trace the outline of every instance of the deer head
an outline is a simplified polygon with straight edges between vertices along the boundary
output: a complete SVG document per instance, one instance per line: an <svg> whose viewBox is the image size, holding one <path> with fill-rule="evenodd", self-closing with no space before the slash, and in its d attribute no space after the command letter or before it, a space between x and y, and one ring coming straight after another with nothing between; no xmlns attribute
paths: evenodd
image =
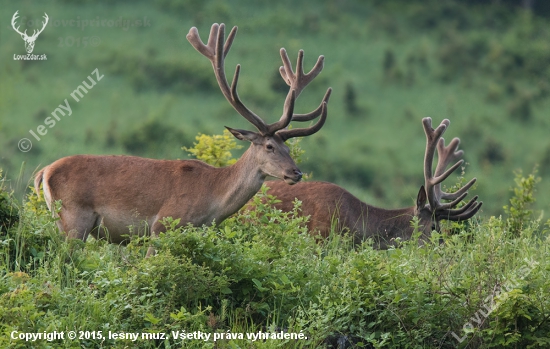
<svg viewBox="0 0 550 349"><path fill-rule="evenodd" d="M27 53L32 53L34 48L35 42L38 36L45 28L47 24L49 19L46 12L44 16L45 22L41 22L43 23L43 26L39 31L33 30L33 34L29 37L26 33L26 29L25 32L23 32L19 31L19 25L16 29L16 23L15 23L18 17L18 11L15 11L17 12L13 15L11 23L14 30L21 35L21 36L25 42L25 46Z"/></svg>
<svg viewBox="0 0 550 349"><path fill-rule="evenodd" d="M311 127L288 130L287 127L294 118L303 118L302 114L294 114L295 101L303 89L320 73L323 68L324 57L320 56L315 65L309 73L303 74L303 51L299 51L296 74L293 71L288 56L284 48L280 51L284 66L280 68L281 74L290 87L284 104L283 113L279 120L272 124L268 124L244 105L238 96L237 87L240 70L240 65L237 65L231 85L227 81L225 73L224 60L230 49L238 28L233 28L225 41L225 24L213 24L206 44L200 39L197 28L191 28L187 36L188 40L194 48L211 61L218 84L223 94L237 112L254 125L258 132L230 128L226 127L237 139L251 141L251 156L255 157L260 165L264 174L283 179L289 184L295 184L301 179L302 174L291 159L288 148L284 143L287 139L311 135L318 131L324 124L327 114L327 104L331 91L329 87L319 107L311 113L305 115L311 118L320 117L319 121Z"/></svg>
<svg viewBox="0 0 550 349"><path fill-rule="evenodd" d="M439 126L435 129L432 128L432 118L426 117L422 121L427 140L424 162L424 170L425 184L421 187L416 200L415 215L418 216L425 233L429 233L433 230L439 231L439 221L443 219L453 221L461 221L466 220L475 215L482 205L482 202L476 202L478 195L474 196L471 200L459 209L454 209L467 195L468 189L476 182L476 178L474 178L461 188L453 193L442 192L441 183L452 174L455 170L461 166L463 162L462 158L463 154L463 150L457 150L460 143L459 139L455 138L445 147L445 141L442 136L451 122L447 119L443 120ZM438 162L436 168L435 173L431 172L436 148L438 155ZM457 162L446 171L448 165L455 161ZM451 201L443 204L441 200Z"/></svg>

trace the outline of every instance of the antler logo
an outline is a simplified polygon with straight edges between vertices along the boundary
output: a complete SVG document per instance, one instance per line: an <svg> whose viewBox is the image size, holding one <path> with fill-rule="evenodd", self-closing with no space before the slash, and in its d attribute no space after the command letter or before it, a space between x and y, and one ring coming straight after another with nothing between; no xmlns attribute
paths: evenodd
<svg viewBox="0 0 550 349"><path fill-rule="evenodd" d="M21 35L22 38L25 42L25 46L27 53L32 53L34 48L35 42L38 36L45 28L47 24L49 19L46 12L44 16L45 22L41 22L43 23L43 27L39 31L33 30L33 34L29 37L26 33L26 29L23 33L19 31L19 25L16 29L16 23L15 23L18 17L18 11L16 11L12 18L12 22L11 23L13 28L17 33Z"/></svg>

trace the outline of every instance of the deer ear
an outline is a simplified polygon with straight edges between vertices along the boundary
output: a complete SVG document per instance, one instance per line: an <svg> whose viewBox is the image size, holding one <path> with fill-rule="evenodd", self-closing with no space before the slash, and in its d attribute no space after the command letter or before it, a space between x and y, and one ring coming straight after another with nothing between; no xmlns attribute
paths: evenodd
<svg viewBox="0 0 550 349"><path fill-rule="evenodd" d="M225 128L231 132L236 138L240 140L253 142L258 138L258 134L255 132L244 130L239 129L235 129L225 126Z"/></svg>
<svg viewBox="0 0 550 349"><path fill-rule="evenodd" d="M426 191L423 185L422 185L418 193L416 203L417 208L421 208L425 206L427 202L427 196Z"/></svg>

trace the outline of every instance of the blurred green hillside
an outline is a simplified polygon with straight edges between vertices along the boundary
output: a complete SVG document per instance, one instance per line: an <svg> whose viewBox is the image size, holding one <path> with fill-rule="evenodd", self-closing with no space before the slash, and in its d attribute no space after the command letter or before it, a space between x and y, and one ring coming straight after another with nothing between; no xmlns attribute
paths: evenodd
<svg viewBox="0 0 550 349"><path fill-rule="evenodd" d="M460 137L467 162L465 178L478 177L476 192L484 202L484 213L499 215L511 194L509 187L517 168L529 173L537 163L542 181L536 207L545 210L550 203L550 154L550 32L549 7L542 1L373 1L331 0L314 2L279 1L275 2L194 0L118 1L47 1L3 1L0 34L0 165L20 192L36 169L70 154L130 154L160 158L188 158L181 146L191 147L196 133L221 134L224 126L254 129L228 105L216 85L209 62L192 48L185 38L190 27L197 26L204 40L213 22L239 26L239 32L225 64L230 77L237 62L242 65L239 93L246 105L271 123L279 118L287 90L278 73L280 48L285 46L294 63L299 48L305 50L305 68L310 70L319 55L325 55L325 70L298 99L296 112L307 112L318 105L328 85L333 88L328 119L322 131L302 141L307 157L300 166L306 172L313 172L313 179L335 182L370 203L386 207L410 206L422 182L422 164L425 141L420 118L431 115L437 125L445 117L452 121L445 138ZM48 25L38 38L33 54L47 54L47 61L15 61L12 56L25 54L24 42L11 27L10 20L18 9L20 30L40 29L44 12L50 17ZM36 130L66 98L73 112L63 117L39 142L28 131ZM70 95L96 68L103 78L76 103ZM24 153L17 148L22 137L34 142L31 151ZM16 185L24 161L22 181Z"/></svg>

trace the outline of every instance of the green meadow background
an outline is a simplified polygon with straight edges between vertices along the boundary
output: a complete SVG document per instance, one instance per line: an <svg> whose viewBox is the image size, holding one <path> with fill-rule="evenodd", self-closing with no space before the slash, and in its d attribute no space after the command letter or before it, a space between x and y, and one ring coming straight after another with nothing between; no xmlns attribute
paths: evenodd
<svg viewBox="0 0 550 349"><path fill-rule="evenodd" d="M550 348L550 220L548 214L550 180L550 2L539 0L352 0L292 1L211 0L97 1L79 0L3 1L0 7L0 315L0 348L421 348ZM419 244L417 235L387 251L374 250L370 241L353 247L350 238L335 231L321 243L308 234L298 206L289 214L275 210L265 192L255 198L256 210L242 211L214 227L177 227L177 221L166 219L167 232L156 239L134 238L126 247L91 239L85 242L64 239L42 198L27 188L34 172L59 158L74 154L127 154L166 159L186 159L197 134L221 134L225 126L253 129L225 100L215 82L210 63L192 48L184 37L193 25L205 40L213 22L240 27L225 64L230 77L236 64L242 64L239 93L246 105L269 122L279 119L287 89L278 72L280 47L285 47L294 63L299 49L305 49L305 69L310 70L319 55L325 55L325 69L298 98L296 112L307 112L318 106L328 86L333 88L325 127L299 144L306 151L299 166L314 179L338 183L368 203L390 208L412 205L422 181L425 138L420 119L429 115L437 126L446 117L452 122L444 138L460 137L467 165L445 183L450 188L474 176L479 179L469 196L477 194L484 203L481 212L466 223L444 222L442 233L433 232L429 240ZM23 41L11 26L11 18L18 10L20 30L39 29L45 12L50 22L37 39L33 54L47 54L46 61L14 61L13 56L26 54ZM107 339L108 333L179 333L183 330L225 335L217 342L176 338L141 340ZM12 338L13 333L39 333L84 331L78 339L28 342ZM28 130L36 131L66 99L73 110L37 141ZM302 333L308 340L246 340L246 333ZM76 103L70 94L97 69L102 79ZM25 137L33 143L28 153L17 149ZM159 251L154 257L144 258L150 243Z"/></svg>

